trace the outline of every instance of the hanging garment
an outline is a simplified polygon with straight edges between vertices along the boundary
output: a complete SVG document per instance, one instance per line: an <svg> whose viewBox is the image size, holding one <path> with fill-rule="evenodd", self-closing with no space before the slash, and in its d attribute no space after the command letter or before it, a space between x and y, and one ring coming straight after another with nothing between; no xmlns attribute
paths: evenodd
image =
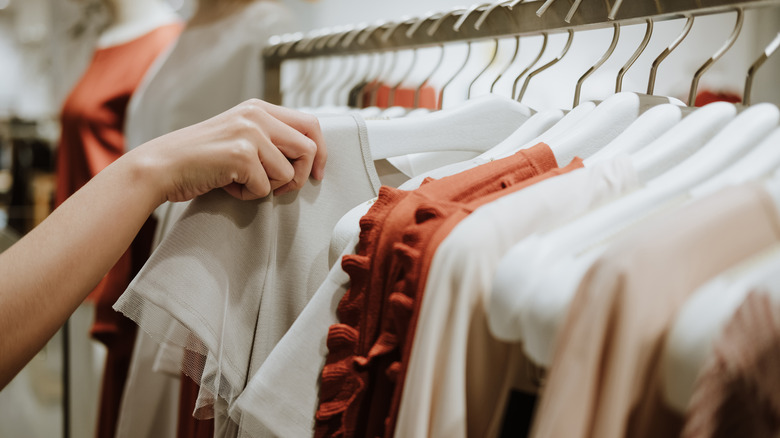
<svg viewBox="0 0 780 438"><path fill-rule="evenodd" d="M253 374L252 379L236 403L243 414L241 418L243 430L253 432L248 436L256 436L256 432L267 428L278 436L307 436L313 433L315 412L318 400L319 377L327 355L326 341L328 328L337 323L336 306L348 288L349 278L342 268L340 261L346 255L356 254L360 230L359 220L376 200L372 199L352 209L339 220L333 230L329 249L328 262L331 269L327 277L291 327L275 347L258 371ZM427 178L442 178L491 162L489 159L475 158L464 162L457 162L416 175L414 171L410 172L414 176L399 186L400 190L415 190ZM456 159L435 153L440 164ZM392 181L385 172L379 172L384 181ZM277 391L279 387L288 388L285 392Z"/></svg>
<svg viewBox="0 0 780 438"><path fill-rule="evenodd" d="M780 431L780 347L780 305L760 288L749 294L728 324L714 348L714 359L700 376L687 414L682 436L686 438L707 438L740 436L761 437L776 437Z"/></svg>
<svg viewBox="0 0 780 438"><path fill-rule="evenodd" d="M396 359L388 366L386 373L397 372L394 382L393 393L388 415L384 422L385 436L393 436L410 354L419 316L421 302L424 295L426 281L433 257L439 245L449 234L457 224L477 208L548 179L582 168L582 161L576 156L567 167L551 169L541 174L513 185L502 182L503 189L493 194L482 197L438 218L431 218L423 223L417 222L404 230L404 236L417 236L413 247L417 246L422 252L418 262L419 268L416 284L409 272L403 275L403 282L396 281L396 285L403 285L393 289L388 300L393 303L394 299L405 312L394 309L390 311L384 311L383 319L387 322L377 342L384 351L380 353L392 357L400 353L400 360ZM385 395L376 391L371 406L384 404ZM402 336L396 337L396 332L407 332ZM429 239L423 246L419 244ZM414 297L411 301L405 297Z"/></svg>
<svg viewBox="0 0 780 438"><path fill-rule="evenodd" d="M342 267L350 276L351 286L338 305L339 323L330 328L328 336L328 358L322 372L319 406L316 417L316 436L327 436L340 433L372 436L382 434L393 390L394 378L392 369L387 375L383 374L393 362L393 356L386 356L382 350L403 337L406 330L402 325L394 328L387 326L389 320L383 315L388 306L401 310L396 303L387 304L384 284L393 285L396 280L403 282L414 288L418 272L410 272L407 279L402 278L414 264L415 255L392 243L414 244L419 241L419 236L404 237L404 229L407 223L433 223L481 198L539 175L558 166L548 146L541 144L505 159L496 161L441 180L429 180L413 193L384 188L366 216L361 219L361 231L358 255L343 258ZM370 404L375 390L381 403ZM404 260L393 264L396 254ZM370 381L373 391L367 388Z"/></svg>
<svg viewBox="0 0 780 438"><path fill-rule="evenodd" d="M356 116L324 117L320 122L330 152L326 170L329 177L321 182L310 182L298 192L246 202L236 200L221 191L214 191L195 200L114 307L135 321L159 342L166 341L194 352L205 359L182 364L184 371L210 393L232 403L243 389L249 375L261 365L268 353L284 334L327 274L327 249L333 224L353 205L377 195L380 183L370 152L363 120ZM205 362L206 370L219 370L218 374L201 376ZM233 412L235 421L240 418L240 412ZM168 330L172 326L178 326L178 330Z"/></svg>
<svg viewBox="0 0 780 438"><path fill-rule="evenodd" d="M436 251L427 279L409 359L395 432L396 436L419 437L496 436L512 381L525 364L519 348L496 340L489 334L484 315L484 302L490 292L494 271L504 253L515 243L531 233L544 231L573 219L585 212L636 188L637 176L627 156L619 155L615 159L545 181L511 195L507 195L476 210L453 230ZM536 390L528 381L521 389L531 392Z"/></svg>
<svg viewBox="0 0 780 438"><path fill-rule="evenodd" d="M557 340L555 354L532 431L533 436L604 437L637 436L671 436L679 434L681 423L661 402L658 362L665 333L674 315L689 294L714 275L780 240L780 223L771 200L763 188L748 184L724 190L667 214L650 219L635 227L604 253L587 273L576 294L562 331Z"/></svg>
<svg viewBox="0 0 780 438"><path fill-rule="evenodd" d="M271 1L255 1L219 21L186 27L172 48L152 65L130 101L125 127L125 137L128 150L134 148L145 142L175 130L203 121L248 99L262 96L262 51L271 35L283 33L291 28L291 14L283 4ZM181 425L180 431L208 429L197 426L192 414L192 406L179 406L179 392L193 392L179 387L182 352L180 348L163 348L157 351L158 344L149 336L138 336L121 405L117 438L169 437L174 435L179 420L190 419L191 425ZM168 232L189 203L166 204L157 209L155 215L159 220L155 235L155 246ZM182 384L188 386L194 385L191 379L183 379ZM175 414L178 409L183 409L183 415ZM154 347L146 348L146 343L151 343ZM153 363L158 364L154 369L149 366Z"/></svg>
<svg viewBox="0 0 780 438"><path fill-rule="evenodd" d="M57 158L55 204L59 205L95 175L125 152L125 145L122 133L128 102L146 71L158 55L175 40L181 29L181 24L168 24L125 43L97 49L86 71L65 101L62 111L62 129ZM148 255L154 224L151 220L145 224L128 249L90 295L90 299L95 300L95 319L91 332L92 337L105 344L108 349L102 382L97 437L113 437L116 429L118 413L136 329L134 324L111 309L112 304L125 289Z"/></svg>

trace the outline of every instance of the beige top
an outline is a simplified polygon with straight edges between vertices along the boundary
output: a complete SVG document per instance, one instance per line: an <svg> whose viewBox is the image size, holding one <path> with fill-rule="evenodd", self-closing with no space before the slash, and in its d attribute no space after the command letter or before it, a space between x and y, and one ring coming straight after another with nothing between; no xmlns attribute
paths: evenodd
<svg viewBox="0 0 780 438"><path fill-rule="evenodd" d="M182 363L183 371L193 377L209 394L217 394L231 404L243 389L248 379L287 330L326 276L328 271L327 257L331 231L337 220L354 205L376 196L380 183L370 152L362 119L351 116L323 118L320 122L330 152L326 170L327 178L320 182L309 182L298 192L251 201L238 201L218 189L194 200L114 307L135 321L158 342L166 341L199 354L199 360Z"/></svg>
<svg viewBox="0 0 780 438"><path fill-rule="evenodd" d="M536 437L595 437L604 438L656 436L677 436L682 422L662 405L658 362L665 335L676 312L691 293L708 279L738 262L780 240L780 221L771 199L763 188L752 184L727 189L667 214L649 219L632 228L610 247L588 272L580 285L558 342L545 389L539 404L532 434Z"/></svg>

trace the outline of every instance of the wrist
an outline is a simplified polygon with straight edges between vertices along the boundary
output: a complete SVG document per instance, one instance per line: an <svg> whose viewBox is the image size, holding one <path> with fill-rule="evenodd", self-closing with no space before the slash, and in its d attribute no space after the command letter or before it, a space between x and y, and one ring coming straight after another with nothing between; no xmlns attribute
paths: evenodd
<svg viewBox="0 0 780 438"><path fill-rule="evenodd" d="M131 190L136 191L143 206L147 208L150 213L156 208L167 200L166 184L170 181L164 170L164 164L152 154L146 153L145 148L139 147L127 153L114 163L120 166L119 173L125 181L124 186Z"/></svg>

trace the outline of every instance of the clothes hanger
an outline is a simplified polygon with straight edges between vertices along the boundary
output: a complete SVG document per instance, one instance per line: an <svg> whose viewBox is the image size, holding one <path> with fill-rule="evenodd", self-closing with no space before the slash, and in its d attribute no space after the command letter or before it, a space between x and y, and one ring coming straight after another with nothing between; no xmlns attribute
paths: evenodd
<svg viewBox="0 0 780 438"><path fill-rule="evenodd" d="M386 53L381 52L376 54L376 58L377 62L376 67L378 67L376 73L371 72L366 79L366 83L362 88L358 96L358 107L362 107L367 95L369 101L368 106L374 106L375 102L375 92L381 85L379 81L386 64ZM357 35L356 40L358 45L363 46L370 38L384 27L388 22L380 20Z"/></svg>
<svg viewBox="0 0 780 438"><path fill-rule="evenodd" d="M771 43L766 48L756 61L750 67L747 74L743 96L743 105L749 106L751 102L752 88L753 80L758 69L773 55L780 45L780 33L778 33Z"/></svg>
<svg viewBox="0 0 780 438"><path fill-rule="evenodd" d="M472 90L474 85L477 81L490 67L495 61L497 57L499 43L497 38L494 38L494 43L493 54L487 64L473 80L469 84L467 88L467 99L470 99L472 95Z"/></svg>
<svg viewBox="0 0 780 438"><path fill-rule="evenodd" d="M321 81L323 84L318 92L319 96L316 100L319 112L325 112L342 111L338 101L340 96L339 91L343 86L339 84L344 76L350 81L350 74L345 75L343 72L349 72L353 67L355 61L352 56L346 55L345 56L335 57L329 64L329 70L336 70L332 78L329 83L326 77ZM343 38L353 29L349 28L338 28L335 34L329 37L325 37L315 44L316 50L321 50L326 47L335 47L342 38ZM333 92L333 99L330 103L326 100L327 94ZM339 60L338 68L334 68L335 60Z"/></svg>
<svg viewBox="0 0 780 438"><path fill-rule="evenodd" d="M613 25L613 36L610 45L607 50L601 58L580 77L576 84L573 107L575 107L580 103L581 89L584 81L594 73L597 69L601 67L606 60L613 54L620 36L620 24L616 22Z"/></svg>
<svg viewBox="0 0 780 438"><path fill-rule="evenodd" d="M312 52L316 43L330 32L329 28L322 29L316 29L310 32L307 38L298 43L295 47L296 51L308 54ZM317 81L309 81L308 77L300 96L299 109L310 111L315 105L313 99ZM310 62L310 75L322 76L323 70L327 70L327 60L323 57L313 57Z"/></svg>
<svg viewBox="0 0 780 438"><path fill-rule="evenodd" d="M683 160L705 144L702 140L709 140L727 121L732 119L736 116L737 108L730 104L724 104L711 111L713 115L706 117L687 117L680 123L681 129L675 129L679 136L673 139L666 135L644 148L631 158L636 167L642 181L647 181L661 174ZM727 49L731 47L739 35L742 25L742 13L738 11L736 24L733 32L719 50L698 69L695 75L699 77L716 61L724 55ZM692 115L701 112L704 108L695 111ZM698 79L694 79L694 84L698 85ZM668 55L665 50L661 55ZM691 92L695 93L694 85ZM684 143L680 140L686 139Z"/></svg>
<svg viewBox="0 0 780 438"><path fill-rule="evenodd" d="M655 142L659 143L679 141L688 131L684 125L697 121L709 122L708 129L699 129L700 135L690 140L703 144L700 150L658 179L649 181L644 188L593 211L577 220L544 236L542 245L536 251L535 260L540 263L557 260L569 260L569 285L544 294L533 292L536 279L522 264L528 260L523 244L514 246L504 257L495 276L493 295L497 301L491 304L491 309L502 307L501 297L510 297L522 315L518 319L515 336L524 342L527 353L544 364L550 358L543 356L553 350L550 345L539 345L538 339L554 339L574 294L578 280L584 275L589 264L603 249L602 243L634 222L669 203L672 199L684 197L689 189L722 169L735 158L751 148L777 124L777 110L768 111L764 108L751 108L729 123L736 113L735 106L720 102L703 107L689 116ZM648 181L639 173L640 180ZM529 288L518 288L522 283ZM713 139L712 132L719 132ZM701 141L707 136L709 141Z"/></svg>
<svg viewBox="0 0 780 438"><path fill-rule="evenodd" d="M694 75L691 86L688 98L688 106L693 107L695 103L699 81L705 72L731 48L740 34L744 21L744 12L742 8L736 8L737 17L736 18L736 24L732 32L732 34L724 45L700 67Z"/></svg>
<svg viewBox="0 0 780 438"><path fill-rule="evenodd" d="M405 116L409 112L408 108L400 106L394 106L396 93L399 88L409 77L414 70L417 62L418 48L414 47L411 52L412 59L407 70L403 73L401 78L392 86L391 86L389 91L387 108L381 114L382 117L392 118ZM383 42L387 43L395 32L398 27L402 24L414 24L420 20L418 19L406 19L408 20L400 21L389 28L382 37Z"/></svg>
<svg viewBox="0 0 780 438"><path fill-rule="evenodd" d="M581 105L564 115L564 111L559 109L541 111L533 115L529 120L503 141L481 155L476 159L481 160L491 160L505 157L540 143L546 143L551 139L570 130L589 114L595 107L594 103L589 102ZM573 39L573 31L569 30L568 40L559 56L533 72L527 77L518 100L522 99L522 95L527 87L532 76L539 74L559 61L566 55ZM547 34L543 34L544 39L541 50L534 61L516 78L514 85L517 85L518 80L540 59L545 50L547 41Z"/></svg>
<svg viewBox="0 0 780 438"><path fill-rule="evenodd" d="M530 73L528 75L525 80L516 101L521 102L524 95L532 78L558 63L568 52L573 41L574 31L571 29L567 29L568 38L562 51L557 57Z"/></svg>
<svg viewBox="0 0 780 438"><path fill-rule="evenodd" d="M644 112L622 132L614 140L583 161L586 166L596 162L611 159L621 153L632 154L649 144L670 129L686 115L678 105L669 103L657 105ZM623 77L648 45L652 35L653 21L649 19L646 22L646 33L637 49L619 72L616 81L616 93L621 93ZM640 101L644 97L639 95Z"/></svg>
<svg viewBox="0 0 780 438"><path fill-rule="evenodd" d="M551 148L559 164L563 165L568 163L576 157L587 158L600 149L611 142L637 120L639 116L652 106L669 102L668 98L662 97L640 96L634 93L621 92L613 95L604 100L574 128L551 139L547 143ZM612 40L608 49L605 53L579 80L575 92L575 101L579 100L578 94L585 79L604 63L614 50L619 36L619 27L615 25Z"/></svg>
<svg viewBox="0 0 780 438"><path fill-rule="evenodd" d="M407 80L414 69L417 61L417 53L418 49L416 48L411 50L412 58L408 69L404 72L402 76L389 90L388 103L388 108L384 110L381 114L382 117L392 118L405 116L409 112L408 108L401 106L394 106L396 93L400 86Z"/></svg>
<svg viewBox="0 0 780 438"><path fill-rule="evenodd" d="M439 52L439 57L437 62L432 70L418 86L415 90L414 98L414 102L413 109L408 115L412 115L429 112L429 108L420 108L420 98L422 90L430 81L431 79L443 64L442 62L444 58L444 46L441 44L439 44L440 51Z"/></svg>
<svg viewBox="0 0 780 438"><path fill-rule="evenodd" d="M514 63L519 53L520 43L520 37L515 35L515 42L513 54L507 64L497 76L495 80L491 84L489 92L493 93L496 85L508 70Z"/></svg>
<svg viewBox="0 0 780 438"><path fill-rule="evenodd" d="M653 61L651 68L648 82L647 95L653 95L657 72L660 65L679 45L688 35L692 27L694 20L694 16L689 15L679 36Z"/></svg>
<svg viewBox="0 0 780 438"><path fill-rule="evenodd" d="M722 172L691 190L691 197L696 198L708 195L728 186L736 185L744 182L761 178L771 173L780 166L780 127L766 137L760 144L739 160ZM748 71L743 101L748 105L751 100L751 87L753 78L760 67L776 50L780 44L780 34L778 34L761 55L751 66Z"/></svg>
<svg viewBox="0 0 780 438"><path fill-rule="evenodd" d="M516 98L518 101L522 101L522 95L517 95L516 91L518 83L523 76L527 73L536 65L543 55L546 49L548 41L548 35L546 32L542 32L542 39L543 37L541 48L536 57L518 74L513 83L512 90L512 98Z"/></svg>
<svg viewBox="0 0 780 438"><path fill-rule="evenodd" d="M650 41L653 33L654 23L652 19L646 19L646 31L644 36L637 49L619 71L616 80L615 94L622 91L623 79L625 75L639 57L643 53Z"/></svg>
<svg viewBox="0 0 780 438"><path fill-rule="evenodd" d="M367 120L368 135L373 157L377 159L422 152L445 151L466 151L483 152L505 139L534 114L531 109L513 100L494 95L486 95L450 108L412 118L400 118L389 120ZM467 41L467 57L461 67L442 87L439 96L441 105L444 90L463 69L468 61L471 51L471 41ZM444 14L426 30L432 36L444 20L462 9L456 9Z"/></svg>

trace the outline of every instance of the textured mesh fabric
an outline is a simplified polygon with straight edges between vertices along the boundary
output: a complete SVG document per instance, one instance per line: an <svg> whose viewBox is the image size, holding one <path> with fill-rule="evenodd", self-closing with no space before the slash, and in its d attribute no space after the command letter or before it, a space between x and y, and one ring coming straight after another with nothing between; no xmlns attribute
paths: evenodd
<svg viewBox="0 0 780 438"><path fill-rule="evenodd" d="M228 409L243 389L250 372L250 361L259 364L287 330L328 272L327 254L331 231L339 218L353 206L377 195L379 181L368 147L365 129L362 120L354 116L322 118L321 124L329 150L325 181L308 183L300 192L248 202L237 201L221 191L214 191L193 201L153 254L149 261L114 307L132 319L158 342L176 353L176 347L186 349L180 370L202 386L195 412L197 417L205 418L213 414L212 408L217 395L225 400ZM240 411L234 410L234 420L238 422Z"/></svg>

